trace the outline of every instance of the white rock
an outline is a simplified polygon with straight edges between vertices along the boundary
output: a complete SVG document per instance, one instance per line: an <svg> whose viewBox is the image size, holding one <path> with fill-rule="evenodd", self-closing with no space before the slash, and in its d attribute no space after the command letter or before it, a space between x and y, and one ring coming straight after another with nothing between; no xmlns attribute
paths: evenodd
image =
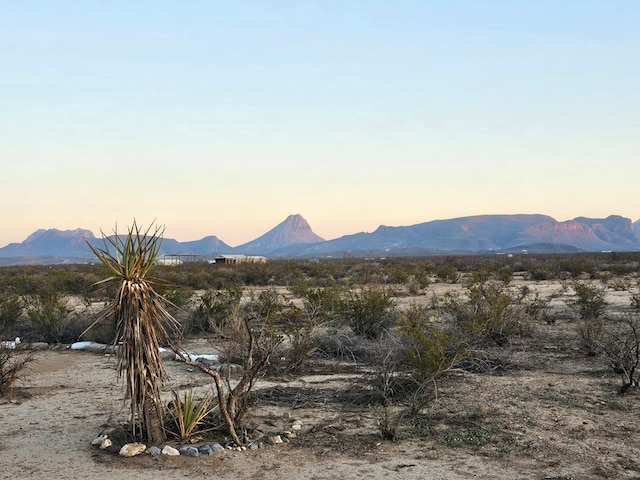
<svg viewBox="0 0 640 480"><path fill-rule="evenodd" d="M105 449L113 445L113 443L105 434L105 437L101 443L100 445L100 449Z"/></svg>
<svg viewBox="0 0 640 480"><path fill-rule="evenodd" d="M14 349L21 343L21 339L17 336L14 340L10 341L2 341L0 344L3 347L9 349Z"/></svg>
<svg viewBox="0 0 640 480"><path fill-rule="evenodd" d="M296 422L292 425L291 430L296 431L300 431L302 428L302 426L300 422Z"/></svg>
<svg viewBox="0 0 640 480"><path fill-rule="evenodd" d="M179 456L180 454L179 450L178 450L175 448L168 445L166 445L162 450L162 454L170 456Z"/></svg>
<svg viewBox="0 0 640 480"><path fill-rule="evenodd" d="M199 360L203 360L211 362L219 363L219 355L215 354L197 354L185 351L181 351L182 355L189 360L194 362ZM176 360L181 360L180 356L176 354L175 356Z"/></svg>
<svg viewBox="0 0 640 480"><path fill-rule="evenodd" d="M131 444L126 444L119 450L119 455L125 457L132 457L138 455L146 450L146 445L139 443L129 443Z"/></svg>
<svg viewBox="0 0 640 480"><path fill-rule="evenodd" d="M92 343L94 342L87 341L83 341L81 342L76 342L72 344L71 344L69 348L73 350L82 350Z"/></svg>
<svg viewBox="0 0 640 480"><path fill-rule="evenodd" d="M108 438L107 435L104 434L96 436L91 442L92 447L93 446L97 446L101 445L103 441L107 438Z"/></svg>
<svg viewBox="0 0 640 480"><path fill-rule="evenodd" d="M283 442L283 440L281 436L280 435L276 435L274 436L270 436L265 438L265 441L272 446L278 444L282 444Z"/></svg>

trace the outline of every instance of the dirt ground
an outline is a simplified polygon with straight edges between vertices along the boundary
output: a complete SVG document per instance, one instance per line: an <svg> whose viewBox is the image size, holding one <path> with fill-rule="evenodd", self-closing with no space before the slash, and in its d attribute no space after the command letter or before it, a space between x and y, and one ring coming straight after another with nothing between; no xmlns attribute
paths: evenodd
<svg viewBox="0 0 640 480"><path fill-rule="evenodd" d="M505 368L493 375L461 373L441 383L435 400L398 442L382 441L377 428L380 411L362 399L365 386L357 384L362 375L345 367L299 378L270 378L259 381L252 422L263 431L281 432L295 419L301 421L303 428L298 438L272 448L241 452L231 451L196 458L141 455L133 458L122 458L91 447L90 442L103 427L127 416L122 384L117 381L113 357L72 350L41 351L11 398L0 398L0 478L49 478L169 479L184 478L230 479L295 478L316 480L346 478L462 479L477 478L504 479L593 479L603 478L640 479L640 425L637 419L639 395L618 395L620 380L600 358L586 356L579 348L574 320L560 316L555 323L538 322L530 336L516 339L502 353ZM210 378L176 361L167 361L172 388L207 387ZM542 281L534 286L543 295L558 294L561 284ZM609 290L607 299L614 304L628 305L628 293ZM207 348L204 342L189 344L190 352ZM563 302L561 294L553 302Z"/></svg>

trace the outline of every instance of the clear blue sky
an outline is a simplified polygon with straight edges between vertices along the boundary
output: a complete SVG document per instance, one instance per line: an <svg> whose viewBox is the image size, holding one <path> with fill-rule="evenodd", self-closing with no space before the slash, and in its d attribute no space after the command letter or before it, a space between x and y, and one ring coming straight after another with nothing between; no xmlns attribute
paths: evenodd
<svg viewBox="0 0 640 480"><path fill-rule="evenodd" d="M38 228L111 230L117 225L158 223L166 226L165 236L187 242L212 234L233 246L252 240L294 213L303 214L317 234L329 239L386 225L409 225L435 219L489 213L544 213L562 221L577 216L600 217L618 213L637 221L640 209L640 1L593 0L309 1L74 0L0 1L0 246L21 241Z"/></svg>

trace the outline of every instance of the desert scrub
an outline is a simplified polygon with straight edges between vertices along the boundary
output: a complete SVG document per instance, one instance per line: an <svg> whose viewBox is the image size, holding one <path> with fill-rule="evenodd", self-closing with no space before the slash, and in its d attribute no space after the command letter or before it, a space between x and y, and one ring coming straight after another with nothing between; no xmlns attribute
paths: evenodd
<svg viewBox="0 0 640 480"><path fill-rule="evenodd" d="M343 298L346 291L345 287L339 286L316 287L305 284L298 284L292 288L292 292L303 300L303 307L305 314L314 319L319 323L324 323L335 319L339 316Z"/></svg>
<svg viewBox="0 0 640 480"><path fill-rule="evenodd" d="M14 336L16 324L23 312L25 307L24 302L21 296L14 292L7 292L0 295L0 338L10 338Z"/></svg>
<svg viewBox="0 0 640 480"><path fill-rule="evenodd" d="M378 338L394 324L396 303L394 299L388 290L378 287L366 286L359 290L353 290L348 293L342 303L341 308L341 313L343 317L350 326L355 334L372 339Z"/></svg>
<svg viewBox="0 0 640 480"><path fill-rule="evenodd" d="M493 343L501 346L505 345L510 337L523 332L528 329L528 316L525 307L511 293L503 284L495 282L483 282L467 287L466 298L452 295L446 297L440 311L441 315L448 320L455 335L468 341L470 345L485 346Z"/></svg>
<svg viewBox="0 0 640 480"><path fill-rule="evenodd" d="M635 313L626 315L620 319L610 319L606 324L602 324L597 336L592 340L597 353L602 353L615 373L619 374L622 380L621 393L625 393L631 389L637 390L640 386L640 315Z"/></svg>
<svg viewBox="0 0 640 480"><path fill-rule="evenodd" d="M10 348L6 346L0 345L0 397L4 396L10 393L11 389L15 383L20 379L30 363L35 360L35 356L33 352L19 348Z"/></svg>
<svg viewBox="0 0 640 480"><path fill-rule="evenodd" d="M607 305L606 296L606 288L597 286L593 284L579 281L574 281L571 285L575 293L575 298L572 304L572 308L576 311L581 320L591 320L599 318L604 312Z"/></svg>
<svg viewBox="0 0 640 480"><path fill-rule="evenodd" d="M307 362L318 350L318 340L320 333L319 329L322 324L322 317L318 317L310 313L306 310L298 307L291 302L286 311L283 312L280 329L287 340L283 356L286 360L286 367L283 369L289 372L300 372Z"/></svg>
<svg viewBox="0 0 640 480"><path fill-rule="evenodd" d="M458 363L464 359L469 359L472 355L465 342L454 333L432 322L428 315L427 310L416 304L412 304L400 314L398 330L404 341L403 354L411 366L413 376L416 381L416 390L420 390L425 383L434 382L439 378L457 367Z"/></svg>
<svg viewBox="0 0 640 480"><path fill-rule="evenodd" d="M45 341L51 343L60 343L65 336L66 329L70 323L73 316L73 309L69 307L65 298L60 293L44 292L43 293L32 295L27 299L27 316L37 327L40 334Z"/></svg>
<svg viewBox="0 0 640 480"><path fill-rule="evenodd" d="M601 339L604 329L604 321L602 317L604 313L607 303L605 297L606 291L605 287L599 287L593 284L584 282L574 281L571 285L575 293L575 298L571 304L572 309L577 313L578 317L576 328L581 342L581 346L587 355L594 356L600 352L601 348Z"/></svg>
<svg viewBox="0 0 640 480"><path fill-rule="evenodd" d="M435 274L438 279L442 282L451 283L457 283L460 277L460 273L458 271L454 266L450 265L443 265L436 269Z"/></svg>
<svg viewBox="0 0 640 480"><path fill-rule="evenodd" d="M196 301L196 305L183 327L186 333L193 334L211 332L229 317L234 310L239 307L242 296L242 289L238 287L234 286L219 290L207 290L200 295Z"/></svg>

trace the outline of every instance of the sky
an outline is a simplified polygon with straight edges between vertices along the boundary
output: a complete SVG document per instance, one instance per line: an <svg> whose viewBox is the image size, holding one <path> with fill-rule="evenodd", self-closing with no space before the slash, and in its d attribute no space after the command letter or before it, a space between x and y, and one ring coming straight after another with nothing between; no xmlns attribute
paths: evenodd
<svg viewBox="0 0 640 480"><path fill-rule="evenodd" d="M133 222L165 226L165 237L189 242L213 234L232 247L253 240L281 222L290 214L301 214L325 240L376 228L380 225L398 226L478 214L541 213L563 221L579 216L602 218L612 214L640 219L640 3L635 0L338 0L315 1L241 0L0 0L0 246L22 241L38 228L87 229L97 234L124 230Z"/></svg>

